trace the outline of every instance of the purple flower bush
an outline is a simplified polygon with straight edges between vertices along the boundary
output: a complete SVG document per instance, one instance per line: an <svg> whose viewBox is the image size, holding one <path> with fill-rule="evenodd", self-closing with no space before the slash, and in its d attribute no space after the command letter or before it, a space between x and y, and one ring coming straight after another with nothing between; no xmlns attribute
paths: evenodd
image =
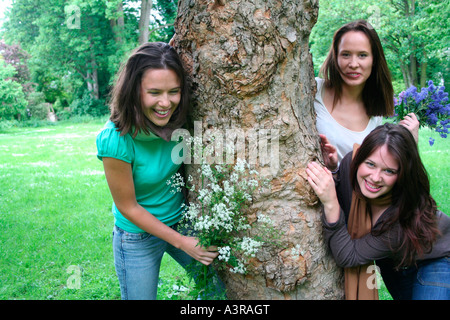
<svg viewBox="0 0 450 320"><path fill-rule="evenodd" d="M433 129L440 134L441 138L446 138L450 128L450 118L449 120L450 108L448 93L443 90L445 90L444 86L436 87L430 79L427 87L422 88L420 93L414 85L399 94L397 99L394 96L395 108L395 114L394 116L397 122L403 119L407 114L412 112L415 113L421 126L425 126ZM434 143L434 139L430 138L429 142L432 146Z"/></svg>

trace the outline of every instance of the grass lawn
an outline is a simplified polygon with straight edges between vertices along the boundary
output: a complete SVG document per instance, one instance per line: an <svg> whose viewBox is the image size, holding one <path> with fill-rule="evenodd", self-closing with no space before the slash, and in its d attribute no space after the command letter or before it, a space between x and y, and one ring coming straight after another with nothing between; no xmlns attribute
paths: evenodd
<svg viewBox="0 0 450 320"><path fill-rule="evenodd" d="M61 123L44 127L30 128L14 128L0 131L0 230L0 246L1 250L0 265L0 300L13 299L68 299L120 299L120 291L113 264L111 241L113 222L111 211L111 197L104 177L102 163L96 157L95 137L105 122L99 120L86 123ZM420 143L419 147L432 183L432 192L442 211L450 213L448 197L449 183L449 142L426 129L421 129ZM184 277L184 271L166 255L161 270L161 279L158 299L169 299L174 284ZM434 146L429 146L428 139L432 135L436 140ZM389 294L382 289L382 299L390 299Z"/></svg>

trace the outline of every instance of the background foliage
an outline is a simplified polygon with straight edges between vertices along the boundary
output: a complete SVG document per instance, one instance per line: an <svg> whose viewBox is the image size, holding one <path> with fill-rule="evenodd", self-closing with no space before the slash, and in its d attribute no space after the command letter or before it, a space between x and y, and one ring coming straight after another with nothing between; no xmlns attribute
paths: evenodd
<svg viewBox="0 0 450 320"><path fill-rule="evenodd" d="M99 116L109 113L106 104L110 88L121 62L131 50L139 45L139 24L141 1L133 0L74 0L70 1L56 0L41 1L35 0L15 0L5 14L6 18L0 34L0 89L0 120L5 120L34 118L41 119L45 102L47 110L52 108L60 118L67 118L73 115L85 115ZM173 23L176 16L177 0L153 1L149 30L149 41L168 41L173 35ZM8 65L16 68L14 73Z"/></svg>
<svg viewBox="0 0 450 320"><path fill-rule="evenodd" d="M144 0L49 0L44 2L37 0L15 0L5 14L5 21L0 31L0 63L0 120L44 119L49 110L54 110L60 119L87 114L94 116L107 114L108 93L120 64L129 52L139 44L139 32L140 8ZM320 0L319 18L310 36L310 45L316 76L328 51L334 32L344 23L358 19L366 19L375 27L382 41L394 82L394 87L397 94L413 85L420 89L431 79L436 85L448 87L450 79L450 0L380 0L372 1ZM176 17L178 0L153 0L149 27L149 41L169 41L174 32L173 24Z"/></svg>

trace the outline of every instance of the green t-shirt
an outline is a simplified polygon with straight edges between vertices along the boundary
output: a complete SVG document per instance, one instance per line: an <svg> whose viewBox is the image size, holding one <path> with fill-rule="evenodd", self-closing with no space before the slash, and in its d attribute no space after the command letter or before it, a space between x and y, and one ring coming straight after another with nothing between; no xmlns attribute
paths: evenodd
<svg viewBox="0 0 450 320"><path fill-rule="evenodd" d="M113 122L108 121L103 129L97 136L96 142L98 151L97 156L101 161L103 157L109 157L121 160L131 164L136 197L138 203L159 220L169 226L173 225L180 220L182 212L182 205L184 198L181 192L174 193L167 182L180 168L181 164L174 164L171 158L171 154L173 147L178 143L174 141L168 142L161 138L153 134L147 135L140 133L133 139L129 133L123 136L117 131ZM124 217L113 202L112 210L115 218L115 224L120 228L128 232L139 233L145 232Z"/></svg>

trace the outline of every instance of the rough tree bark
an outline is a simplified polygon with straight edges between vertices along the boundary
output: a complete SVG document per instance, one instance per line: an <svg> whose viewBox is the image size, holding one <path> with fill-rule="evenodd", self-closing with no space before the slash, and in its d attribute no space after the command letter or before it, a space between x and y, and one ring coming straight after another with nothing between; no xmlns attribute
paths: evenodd
<svg viewBox="0 0 450 320"><path fill-rule="evenodd" d="M243 132L270 132L266 141L268 147L278 141L277 160L279 165L275 168L259 157L256 165L262 176L270 180L270 190L260 190L250 208L250 216L260 212L270 215L281 235L282 247L266 245L251 262L253 271L246 276L227 273L220 274L226 285L229 299L339 299L343 297L341 271L335 264L328 252L322 238L321 214L317 199L307 182L305 168L308 162L320 156L319 141L315 125L315 117L313 106L315 87L313 68L308 46L309 34L316 21L318 12L318 0L179 0L174 46L179 49L193 81L193 120L201 121L203 133L211 128L223 130L239 128ZM187 170L195 176L192 166ZM260 135L259 148L263 145ZM249 149L257 146L247 145Z"/></svg>

